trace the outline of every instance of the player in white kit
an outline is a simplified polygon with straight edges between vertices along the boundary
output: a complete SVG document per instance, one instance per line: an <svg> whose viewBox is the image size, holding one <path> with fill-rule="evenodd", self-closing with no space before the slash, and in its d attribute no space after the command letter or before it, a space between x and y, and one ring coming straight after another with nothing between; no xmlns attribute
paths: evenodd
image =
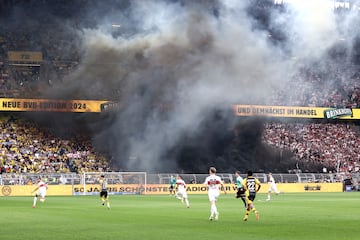
<svg viewBox="0 0 360 240"><path fill-rule="evenodd" d="M216 175L216 171L215 167L210 167L209 172L210 175L206 178L204 184L208 186L208 196L210 203L211 206L210 211L210 216L209 220L211 221L215 219L216 220L218 220L219 214L218 210L217 209L216 202L220 194L220 190L219 185L223 188L225 195L226 191L223 184L224 184L222 180L219 176Z"/></svg>
<svg viewBox="0 0 360 240"><path fill-rule="evenodd" d="M276 183L272 175L272 173L269 173L268 175L269 181L268 179L269 187L267 195L267 201L270 201L271 197L271 192L274 192L277 196L280 193L277 188Z"/></svg>
<svg viewBox="0 0 360 240"><path fill-rule="evenodd" d="M36 208L37 198L40 197L40 201L43 202L45 201L46 193L46 192L48 188L47 184L39 177L36 182L37 186L32 192L32 193L36 192L36 193L33 200L33 206L31 207Z"/></svg>
<svg viewBox="0 0 360 240"><path fill-rule="evenodd" d="M187 208L189 208L190 207L188 199L188 196L186 190L186 184L185 182L179 174L176 181L177 189L176 197L182 201L180 202L184 202L184 200Z"/></svg>

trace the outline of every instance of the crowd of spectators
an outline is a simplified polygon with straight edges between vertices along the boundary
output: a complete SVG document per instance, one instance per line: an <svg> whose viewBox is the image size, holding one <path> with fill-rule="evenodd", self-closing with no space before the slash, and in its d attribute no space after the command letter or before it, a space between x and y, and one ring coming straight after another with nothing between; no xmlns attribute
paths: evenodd
<svg viewBox="0 0 360 240"><path fill-rule="evenodd" d="M290 150L299 162L308 163L311 165L319 165L324 166L325 169L333 169L339 172L354 173L360 171L360 152L359 148L360 144L360 137L356 126L349 123L288 123L270 122L265 124L265 131L263 137L263 141L271 146L281 150Z"/></svg>
<svg viewBox="0 0 360 240"><path fill-rule="evenodd" d="M0 117L0 124L1 129L0 138L0 173L65 173L74 172L78 173L87 172L100 172L109 170L108 162L105 157L95 152L88 137L77 134L76 135L70 134L68 138L61 138L57 137L51 133L50 129L43 129L33 122L29 120L21 119L15 119L11 117Z"/></svg>
<svg viewBox="0 0 360 240"><path fill-rule="evenodd" d="M13 97L24 96L28 97L39 96L42 90L48 87L61 83L63 78L74 70L79 62L79 53L76 46L77 42L77 34L73 31L68 31L66 19L62 23L60 19L52 17L46 10L41 11L41 1L33 1L33 9L28 9L22 13L11 11L15 16L5 16L0 19L4 24L0 24L0 82L1 86L0 97ZM28 52L37 52L42 54L42 59L40 63L25 62L15 62L10 61L8 55L9 51ZM57 1L49 4L55 5L58 4L58 10L61 5L66 6L65 2ZM12 10L17 8L11 8L11 4L17 3L8 3L7 7ZM1 2L0 4L0 14L6 15L6 11L1 13ZM69 7L62 8L65 14ZM30 2L29 4L22 7L31 7ZM48 19L48 21L43 21L43 19ZM36 4L39 4L38 9Z"/></svg>
<svg viewBox="0 0 360 240"><path fill-rule="evenodd" d="M0 29L0 79L1 89L0 96L5 97L17 97L20 95L31 97L30 91L33 96L39 95L42 89L46 88L62 82L63 78L73 71L79 63L79 55L74 46L75 42L74 38L74 34L70 34L65 31L59 31L59 27L48 26L49 30L45 32L40 31L33 35L26 26L14 28L4 25ZM24 61L21 66L13 64L8 58L8 51L20 51L41 52L43 58L39 66ZM68 49L72 49L70 52Z"/></svg>
<svg viewBox="0 0 360 240"><path fill-rule="evenodd" d="M359 66L349 63L342 64L340 63L328 62L325 67L307 66L301 67L299 72L294 75L289 77L289 80L281 91L277 90L269 101L270 105L304 106L317 107L346 108L356 108L360 107L360 77Z"/></svg>

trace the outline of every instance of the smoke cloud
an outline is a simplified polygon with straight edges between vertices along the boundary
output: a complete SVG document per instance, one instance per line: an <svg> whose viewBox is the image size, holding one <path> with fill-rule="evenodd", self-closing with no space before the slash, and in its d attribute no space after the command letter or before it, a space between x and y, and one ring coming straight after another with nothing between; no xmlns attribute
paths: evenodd
<svg viewBox="0 0 360 240"><path fill-rule="evenodd" d="M101 117L87 116L83 120L91 132L95 145L108 151L112 157L111 161L114 166L124 170L170 171L205 171L209 165L216 165L220 170L276 168L271 161L275 154L261 144L261 137L263 125L261 120L237 119L231 111L232 104L271 104L275 93L287 90L286 86L290 78L298 73L300 67L315 62L326 65L329 60L328 51L340 42L351 55L353 41L356 37L353 25L357 18L350 14L340 23L327 1L295 1L281 9L265 8L265 23L256 17L257 10L256 1L214 0L192 1L114 1L98 6L89 4L77 28L70 24L65 26L66 30L76 35L76 51L81 53L79 66L54 90L50 89L47 96L62 98L106 98L119 102L119 109L105 113ZM281 41L271 34L271 30L282 37ZM295 98L289 93L285 93L288 99ZM121 28L110 27L117 23Z"/></svg>
<svg viewBox="0 0 360 240"><path fill-rule="evenodd" d="M231 105L235 103L253 101L266 98L269 89L281 83L281 72L277 71L281 58L269 47L265 34L253 32L244 12L245 5L235 6L226 2L218 7L219 15L214 14L214 9L221 4L197 3L182 4L178 3L139 1L131 6L129 15L140 19L135 27L140 30L129 38L115 37L101 28L83 30L84 57L81 65L68 81L73 89L73 82L82 85L74 88L89 91L87 95L91 96L93 91L108 91L112 89L120 89L119 100L122 106L114 123L102 133L100 139L110 133L117 133L113 140L116 159L127 169L145 169L150 170L175 169L185 161L203 160L205 165L211 161L216 165L216 155L208 154L210 141L220 144L216 139L231 131L235 121L231 120ZM203 154L184 154L190 158L179 161L179 156L190 147L195 151L203 150ZM225 119L221 125L212 124L216 114ZM187 141L193 142L193 146L188 146ZM66 89L67 94L74 95ZM239 15L243 17L235 21Z"/></svg>

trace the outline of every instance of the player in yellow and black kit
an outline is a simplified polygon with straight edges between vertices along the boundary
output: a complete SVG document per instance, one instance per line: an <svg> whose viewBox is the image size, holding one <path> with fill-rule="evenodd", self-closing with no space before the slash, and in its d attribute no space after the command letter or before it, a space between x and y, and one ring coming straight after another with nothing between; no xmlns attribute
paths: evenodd
<svg viewBox="0 0 360 240"><path fill-rule="evenodd" d="M104 204L106 203L108 209L110 209L110 205L108 193L107 188L107 181L104 177L104 175L101 175L99 181L99 182L101 186L100 198L102 202L102 205L106 205Z"/></svg>
<svg viewBox="0 0 360 240"><path fill-rule="evenodd" d="M252 176L252 171L248 171L248 175L247 178L244 179L242 184L244 189L246 190L247 202L247 207L245 216L243 220L247 222L250 211L254 212L256 215L256 220L259 220L259 214L254 205L253 202L256 196L256 193L260 190L261 186L260 181L256 178Z"/></svg>

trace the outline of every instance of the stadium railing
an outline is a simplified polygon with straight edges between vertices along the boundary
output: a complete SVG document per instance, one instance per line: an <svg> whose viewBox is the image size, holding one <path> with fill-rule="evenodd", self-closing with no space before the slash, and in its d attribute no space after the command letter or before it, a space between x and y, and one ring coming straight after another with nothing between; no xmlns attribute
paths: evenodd
<svg viewBox="0 0 360 240"><path fill-rule="evenodd" d="M94 173L84 173L80 174L74 173L53 173L35 174L23 173L19 174L15 173L4 173L0 174L0 185L29 185L34 184L39 176L43 178L50 185L55 184L71 185L82 184L98 184L97 180L101 174L105 174L109 184L169 184L171 175L175 176L179 173L161 173L157 174L141 172L107 172L105 173L98 172ZM329 182L342 182L346 174L316 173L303 173L291 174L286 173L282 174L272 174L277 183L286 183ZM181 174L181 175L186 183L195 183L200 184L204 182L208 174ZM230 173L217 173L221 176L225 183L235 183L235 176ZM262 183L268 182L268 175L265 173L253 173ZM351 175L356 183L360 180L360 173ZM242 173L241 177L246 177L246 175Z"/></svg>

